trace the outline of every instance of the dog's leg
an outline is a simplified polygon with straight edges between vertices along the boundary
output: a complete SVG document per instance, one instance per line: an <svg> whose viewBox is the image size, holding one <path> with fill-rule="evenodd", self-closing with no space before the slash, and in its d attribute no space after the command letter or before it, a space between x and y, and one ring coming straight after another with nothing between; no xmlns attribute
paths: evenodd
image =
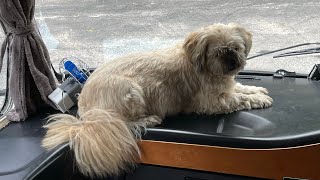
<svg viewBox="0 0 320 180"><path fill-rule="evenodd" d="M237 92L233 93L229 93L223 94L219 96L218 101L221 105L222 109L226 111L226 113L241 110L261 108L269 107L271 106L273 101L272 98L267 95L261 93L249 94L235 93Z"/></svg>
<svg viewBox="0 0 320 180"><path fill-rule="evenodd" d="M248 95L250 99L250 102L251 108L257 109L258 108L263 108L270 107L272 105L273 101L273 99L269 96L265 94L257 93L255 94L250 94Z"/></svg>
<svg viewBox="0 0 320 180"><path fill-rule="evenodd" d="M266 88L253 86L245 85L240 84L242 83L236 83L234 91L238 93L249 94L268 94L268 90Z"/></svg>
<svg viewBox="0 0 320 180"><path fill-rule="evenodd" d="M135 120L131 120L126 122L127 124L127 125L131 126L146 127L153 127L159 124L161 124L162 120L159 116L153 115L151 116L147 116L141 117Z"/></svg>
<svg viewBox="0 0 320 180"><path fill-rule="evenodd" d="M142 129L146 129L148 127L154 127L156 125L161 124L162 120L159 116L153 115L154 116L150 116L142 117L136 120L128 121L126 123L129 128L134 133L136 138L141 138L141 131Z"/></svg>
<svg viewBox="0 0 320 180"><path fill-rule="evenodd" d="M264 94L259 93L255 94L246 94L234 92L230 92L232 93L222 93L219 95L212 95L202 96L202 98L198 99L192 103L192 104L188 109L186 112L194 112L202 114L220 114L229 113L240 110L246 110L254 108L263 108L271 106L273 101L272 98Z"/></svg>
<svg viewBox="0 0 320 180"><path fill-rule="evenodd" d="M138 119L137 123L141 123L142 124L146 127L152 127L156 125L161 124L162 120L159 116L153 115L151 116L141 117L143 118Z"/></svg>

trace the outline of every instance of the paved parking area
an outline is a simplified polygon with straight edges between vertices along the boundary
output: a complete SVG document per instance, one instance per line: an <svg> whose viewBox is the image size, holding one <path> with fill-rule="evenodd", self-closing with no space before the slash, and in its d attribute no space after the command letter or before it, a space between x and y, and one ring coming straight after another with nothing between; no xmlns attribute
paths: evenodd
<svg viewBox="0 0 320 180"><path fill-rule="evenodd" d="M183 39L187 33L197 28L215 23L225 23L234 22L244 25L253 32L254 40L251 55L301 43L312 42L320 42L320 34L318 29L320 25L320 2L316 0L293 1L289 0L269 0L259 1L241 0L237 1L231 0L222 1L204 0L187 1L183 0L141 0L137 1L115 0L84 0L80 1L72 0L44 0L38 2L38 12L36 16L45 39L50 49L53 62L57 63L63 57L72 55L79 56L91 65L96 66L108 60L128 53L153 49L169 46ZM320 56L308 56L293 58L274 59L269 56L264 58L253 59L248 62L247 69L270 70L275 70L282 68L294 71L307 73L315 63L320 63Z"/></svg>

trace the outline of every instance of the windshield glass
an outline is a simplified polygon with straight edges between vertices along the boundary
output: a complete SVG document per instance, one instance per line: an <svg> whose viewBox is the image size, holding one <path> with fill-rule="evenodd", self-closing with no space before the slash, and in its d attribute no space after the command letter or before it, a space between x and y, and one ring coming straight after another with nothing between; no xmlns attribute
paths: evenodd
<svg viewBox="0 0 320 180"><path fill-rule="evenodd" d="M273 1L269 0L256 2L247 0L229 1L196 0L192 1L178 0L144 0L134 1L118 0L114 1L98 0L37 0L35 16L37 25L50 54L51 60L56 70L63 57L75 56L87 63L89 67L96 67L115 58L131 53L153 50L173 46L177 43L184 40L189 33L201 27L219 23L239 23L253 33L253 45L249 57L287 47L305 43L319 43L311 45L298 47L287 51L317 48L320 52L320 4L319 0L297 1L293 3L289 0ZM269 71L274 72L280 69L308 74L315 64L320 64L320 54L312 54L274 58L274 56L284 52L276 52L276 53L249 59L245 70ZM4 105L7 88L7 62L5 57L0 77L0 109ZM5 34L0 30L0 42L4 40ZM267 92L263 89L257 92ZM62 100L65 98L62 92ZM271 106L271 100L267 101ZM266 106L263 102L260 106ZM30 95L34 94L28 91Z"/></svg>
<svg viewBox="0 0 320 180"><path fill-rule="evenodd" d="M7 85L6 84L7 74L6 72L7 68L6 64L7 64L5 60L4 60L2 69L0 75L0 110L1 110L3 106L5 101L5 97ZM0 31L0 42L3 42L4 38L4 32L1 30ZM0 45L1 47L1 43ZM0 27L1 28L1 25Z"/></svg>
<svg viewBox="0 0 320 180"><path fill-rule="evenodd" d="M97 0L87 0L83 1L71 0L48 0L44 1L37 1L36 18L43 38L48 47L55 68L63 57L75 56L85 61L91 67L97 67L102 63L125 54L162 48L172 46L178 41L182 41L187 34L200 27L218 23L238 23L249 29L253 35L253 46L249 56L303 43L320 42L319 28L320 24L320 4L318 0L291 1L287 0L277 1L273 0L265 1L250 1L246 0L232 1L201 1L163 0L159 1L153 0L128 1L122 0L113 1ZM320 56L316 54L275 58L272 57L280 53L264 56L249 60L245 69L253 70L274 71L281 69L303 73L309 73L315 63L320 63ZM318 47L319 46L303 46L289 51Z"/></svg>

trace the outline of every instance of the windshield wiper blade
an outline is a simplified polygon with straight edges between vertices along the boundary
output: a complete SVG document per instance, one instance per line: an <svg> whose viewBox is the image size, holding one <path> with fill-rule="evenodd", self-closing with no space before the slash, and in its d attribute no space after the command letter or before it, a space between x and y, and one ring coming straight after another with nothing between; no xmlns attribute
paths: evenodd
<svg viewBox="0 0 320 180"><path fill-rule="evenodd" d="M302 50L289 52L280 54L275 56L272 57L274 58L278 58L282 57L295 56L303 55L312 54L320 53L320 47L316 48L311 48Z"/></svg>
<svg viewBox="0 0 320 180"><path fill-rule="evenodd" d="M295 48L303 46L316 45L320 45L320 42L315 42L317 43L307 43L299 44L292 46L291 46L284 48L279 49L271 51L270 51L256 55L252 56L247 58L247 60L262 56L266 55L271 54L282 51Z"/></svg>
<svg viewBox="0 0 320 180"><path fill-rule="evenodd" d="M251 75L238 75L234 78L239 79L247 79L256 80L260 80L262 79Z"/></svg>

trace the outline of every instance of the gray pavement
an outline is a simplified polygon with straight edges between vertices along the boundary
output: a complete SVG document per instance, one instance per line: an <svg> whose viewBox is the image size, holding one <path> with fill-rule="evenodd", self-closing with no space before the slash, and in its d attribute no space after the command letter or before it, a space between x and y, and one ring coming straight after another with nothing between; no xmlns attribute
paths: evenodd
<svg viewBox="0 0 320 180"><path fill-rule="evenodd" d="M82 59L91 67L97 67L102 63L125 54L161 48L170 46L179 41L183 40L187 33L202 26L206 26L215 23L226 23L235 22L245 26L254 34L253 45L251 55L297 44L311 42L320 42L320 0L263 0L259 1L239 0L235 1L201 0L190 1L180 0L138 0L134 1L118 0L37 0L36 17L43 38L49 49L52 61L56 67L60 60L64 57L73 55ZM308 73L314 64L320 63L320 55L310 55L308 56L273 59L271 55L249 60L245 69L274 71L281 68L302 73ZM4 35L0 33L0 41Z"/></svg>

